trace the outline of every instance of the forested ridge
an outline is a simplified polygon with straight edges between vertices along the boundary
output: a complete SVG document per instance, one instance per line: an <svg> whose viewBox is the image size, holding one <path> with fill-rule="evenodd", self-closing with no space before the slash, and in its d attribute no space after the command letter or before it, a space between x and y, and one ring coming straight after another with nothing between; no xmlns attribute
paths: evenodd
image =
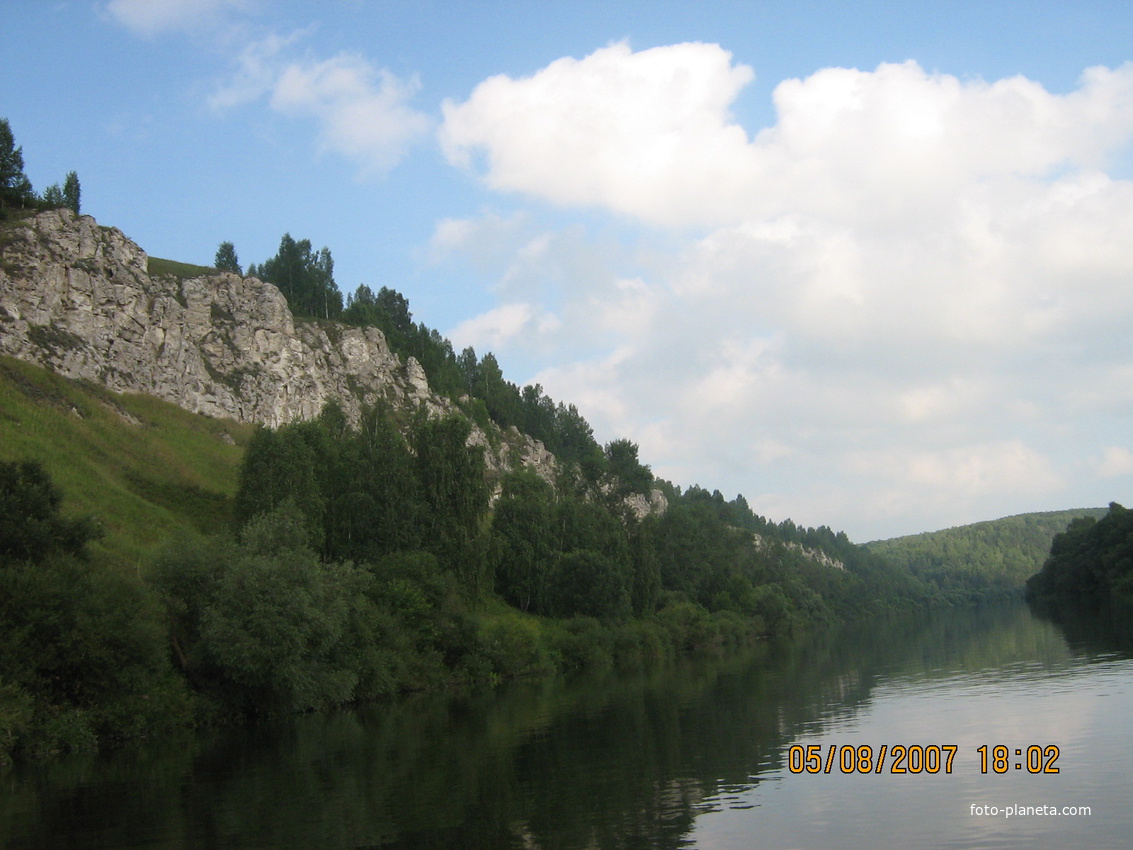
<svg viewBox="0 0 1133 850"><path fill-rule="evenodd" d="M1083 508L1074 510L1024 514L936 531L867 543L868 549L906 567L945 599L959 603L980 601L996 597L1017 597L1022 593L1024 582L1039 570L1050 553L1052 540L1072 522L1084 517L1100 518L1105 512L1105 508Z"/></svg>

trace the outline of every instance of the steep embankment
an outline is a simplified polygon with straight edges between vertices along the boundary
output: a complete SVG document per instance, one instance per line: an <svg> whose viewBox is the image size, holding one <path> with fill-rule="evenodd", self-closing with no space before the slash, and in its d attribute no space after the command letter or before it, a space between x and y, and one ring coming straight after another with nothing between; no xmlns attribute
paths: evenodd
<svg viewBox="0 0 1133 850"><path fill-rule="evenodd" d="M115 228L100 227L94 219L61 208L4 224L0 236L0 352L46 367L62 376L86 380L117 392L149 394L200 414L274 426L316 415L327 401L336 400L353 421L363 406L383 402L403 411L424 407L432 416L456 409L456 404L431 392L424 370L412 357L402 363L378 329L351 327L331 322L295 321L280 290L256 278L217 271L197 276L151 273L147 254ZM490 435L476 428L469 441L485 446L489 468L504 469L528 464L546 475L555 461L542 445L512 430Z"/></svg>

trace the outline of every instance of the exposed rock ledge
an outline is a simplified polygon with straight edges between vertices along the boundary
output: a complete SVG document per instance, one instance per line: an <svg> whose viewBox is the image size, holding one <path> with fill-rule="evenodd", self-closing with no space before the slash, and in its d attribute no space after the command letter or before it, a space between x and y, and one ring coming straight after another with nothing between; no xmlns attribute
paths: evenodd
<svg viewBox="0 0 1133 850"><path fill-rule="evenodd" d="M0 234L0 352L50 368L63 376L92 381L116 391L151 394L195 412L273 426L316 416L328 400L336 399L355 422L363 406L383 400L398 408L424 407L434 416L456 409L452 402L431 392L424 369L413 357L403 363L378 329L293 319L281 291L257 278L219 272L189 279L148 274L146 253L117 229L102 227L90 216L76 216L68 210L52 210L15 223L5 223ZM475 427L469 443L485 446L489 467L499 469L528 465L550 480L555 460L542 444L512 429L493 440Z"/></svg>

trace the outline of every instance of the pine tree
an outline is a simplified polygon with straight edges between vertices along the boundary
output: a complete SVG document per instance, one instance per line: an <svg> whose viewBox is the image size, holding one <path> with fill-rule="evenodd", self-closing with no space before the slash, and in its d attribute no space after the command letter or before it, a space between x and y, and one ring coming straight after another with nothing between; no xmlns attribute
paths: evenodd
<svg viewBox="0 0 1133 850"><path fill-rule="evenodd" d="M242 274L241 268L233 243L226 240L220 244L216 253L214 261L214 267L219 270L232 272L239 275Z"/></svg>
<svg viewBox="0 0 1133 850"><path fill-rule="evenodd" d="M80 201L81 189L78 176L74 170L67 174L64 182L62 191L64 202L76 215L80 215Z"/></svg>
<svg viewBox="0 0 1133 850"><path fill-rule="evenodd" d="M22 147L16 147L8 119L4 118L0 120L0 210L9 207L24 207L33 197L32 186L25 173Z"/></svg>

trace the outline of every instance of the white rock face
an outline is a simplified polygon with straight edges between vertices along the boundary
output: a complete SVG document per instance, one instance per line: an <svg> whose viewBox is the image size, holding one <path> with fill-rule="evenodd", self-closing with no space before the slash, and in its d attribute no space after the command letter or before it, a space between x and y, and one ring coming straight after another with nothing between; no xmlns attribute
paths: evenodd
<svg viewBox="0 0 1133 850"><path fill-rule="evenodd" d="M381 330L294 319L280 290L258 279L221 271L192 279L148 275L146 253L117 229L100 227L90 216L75 216L70 210L52 210L18 222L0 224L0 352L36 363L67 377L88 380L119 392L148 393L198 413L273 426L316 416L328 400L337 400L353 422L363 407L383 400L397 408L424 407L433 416L456 410L454 403L431 392L423 367L412 357L405 363L391 351ZM518 433L490 437L474 425L469 444L484 445L489 468L498 471L524 464L553 479L554 459L541 443Z"/></svg>

